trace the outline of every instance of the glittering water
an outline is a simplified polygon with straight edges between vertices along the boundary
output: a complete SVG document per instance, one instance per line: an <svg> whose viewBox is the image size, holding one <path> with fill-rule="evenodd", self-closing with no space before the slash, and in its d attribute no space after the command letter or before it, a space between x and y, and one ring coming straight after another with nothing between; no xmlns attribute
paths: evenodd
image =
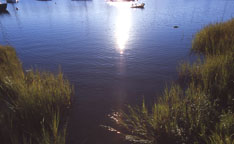
<svg viewBox="0 0 234 144"><path fill-rule="evenodd" d="M109 132L99 125L105 125L110 119L108 115L124 107L125 104L139 104L144 96L148 104L153 102L155 97L159 96L166 84L173 80L176 80L176 67L178 63L184 60L190 60L189 51L194 34L204 26L211 23L228 20L234 15L234 1L230 0L146 0L142 1L147 4L144 9L133 9L129 8L132 3L113 3L102 0L84 1L57 0L49 1L21 0L18 4L8 4L8 13L0 14L0 44L7 45L12 45L16 50L22 62L25 69L33 67L43 70L57 72L60 65L65 76L74 84L76 92L71 118L69 125L69 144L117 144L124 143L118 134ZM173 26L180 26L175 30Z"/></svg>

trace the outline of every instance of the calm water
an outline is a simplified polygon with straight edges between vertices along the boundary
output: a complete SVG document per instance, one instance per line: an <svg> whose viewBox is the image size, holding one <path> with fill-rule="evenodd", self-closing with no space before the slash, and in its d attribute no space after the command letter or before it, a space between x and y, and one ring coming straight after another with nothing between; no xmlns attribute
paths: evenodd
<svg viewBox="0 0 234 144"><path fill-rule="evenodd" d="M57 72L60 65L65 76L75 87L76 93L69 128L69 144L119 144L124 143L119 135L109 132L99 126L110 122L108 115L129 103L134 104L139 104L144 96L148 104L152 103L156 97L160 95L164 87L177 77L176 70L178 63L184 60L193 60L189 53L192 39L195 33L204 26L213 22L224 21L234 16L234 0L145 0L146 5L144 9L133 9L129 8L129 3L107 3L103 0L84 1L56 0L46 2L31 0L22 0L17 4L9 4L8 7L9 14L0 14L0 44L7 45L12 45L16 50L26 70L33 67L43 70ZM174 25L179 25L178 29L173 28ZM18 12L14 9L19 8Z"/></svg>

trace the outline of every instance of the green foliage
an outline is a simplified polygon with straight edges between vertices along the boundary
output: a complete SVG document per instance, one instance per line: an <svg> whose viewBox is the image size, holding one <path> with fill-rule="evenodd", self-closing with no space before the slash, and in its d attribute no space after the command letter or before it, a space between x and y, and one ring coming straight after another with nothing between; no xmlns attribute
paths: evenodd
<svg viewBox="0 0 234 144"><path fill-rule="evenodd" d="M36 143L45 144L50 143L57 144L61 144L65 143L66 131L66 125L70 106L70 102L72 91L72 89L68 81L64 79L62 73L58 73L57 75L47 72L29 71L31 72L25 73L23 72L21 64L19 61L13 48L9 47L0 47L0 55L5 57L0 57L0 73L2 74L0 78L0 139L1 143L11 144Z"/></svg>
<svg viewBox="0 0 234 144"><path fill-rule="evenodd" d="M234 19L224 23L218 23L207 26L197 33L193 41L192 50L194 52L207 55L214 55L226 53L234 51L234 40L233 42L234 36L234 28L233 30L234 24Z"/></svg>
<svg viewBox="0 0 234 144"><path fill-rule="evenodd" d="M196 83L196 85L202 85L202 87L205 92L210 94L210 101L217 105L217 109L228 108L228 107L234 109L234 102L233 98L234 90L234 53L229 53L225 54L212 56L206 56L206 57L203 62L199 60L192 65L190 65L186 63L182 65L179 74L181 79Z"/></svg>
<svg viewBox="0 0 234 144"><path fill-rule="evenodd" d="M198 144L202 143L217 144L234 144L234 60L234 19L225 23L220 23L206 27L197 34L193 42L192 51L196 53L203 54L204 57L200 58L195 62L193 64L185 63L180 66L179 77L183 82L183 84L173 84L170 89L166 89L162 97L160 97L150 109L147 109L143 101L142 107L136 107L128 106L128 111L123 112L116 118L119 125L122 133L126 135L126 139L136 143L161 144Z"/></svg>
<svg viewBox="0 0 234 144"><path fill-rule="evenodd" d="M214 144L233 144L234 142L234 115L230 110L229 112L221 114L220 118L220 122L218 124L217 122L216 128L214 132L212 132L212 133L208 140L207 138L207 143Z"/></svg>
<svg viewBox="0 0 234 144"><path fill-rule="evenodd" d="M146 110L143 103L143 107L133 107L129 106L128 111L124 113L119 117L119 124L124 128L123 132L127 132L126 135L131 138L130 140L135 142L146 143L191 143L195 141L199 141L200 142L204 141L201 136L205 134L206 129L204 125L207 124L211 125L209 117L212 117L211 105L210 104L205 93L202 92L200 88L196 88L192 83L186 91L184 91L177 85L173 85L169 90L165 89L164 96L159 98L157 102L152 107L150 111Z"/></svg>
<svg viewBox="0 0 234 144"><path fill-rule="evenodd" d="M7 46L0 46L0 77L1 79L5 77L24 78L23 77L23 70L21 64L16 55L16 54L15 50L11 47Z"/></svg>

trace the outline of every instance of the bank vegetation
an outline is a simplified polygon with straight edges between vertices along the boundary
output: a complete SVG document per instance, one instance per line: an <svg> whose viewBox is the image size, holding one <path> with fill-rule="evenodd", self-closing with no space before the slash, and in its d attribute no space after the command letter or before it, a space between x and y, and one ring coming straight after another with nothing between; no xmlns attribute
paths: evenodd
<svg viewBox="0 0 234 144"><path fill-rule="evenodd" d="M120 113L115 119L119 127L117 129L124 135L126 139L135 143L160 144L233 144L234 142L234 20L223 23L218 23L209 25L196 34L192 44L191 52L197 55L197 60L193 63L185 62L179 66L179 83L175 83L170 86L170 88L166 88L162 97L158 98L156 102L151 106L146 106L145 102L143 102L142 106L128 106L128 110Z"/></svg>
<svg viewBox="0 0 234 144"><path fill-rule="evenodd" d="M14 49L8 46L0 46L0 143L3 144L65 144L67 123L71 101L71 96L73 92L72 86L70 84L67 80L63 78L63 74L60 72L56 75L49 72L40 72L36 70L24 71Z"/></svg>

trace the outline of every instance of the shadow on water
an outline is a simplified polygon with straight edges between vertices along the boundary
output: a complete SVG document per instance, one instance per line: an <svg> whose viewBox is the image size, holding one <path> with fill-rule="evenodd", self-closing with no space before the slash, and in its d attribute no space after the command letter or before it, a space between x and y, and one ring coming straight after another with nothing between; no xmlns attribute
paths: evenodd
<svg viewBox="0 0 234 144"><path fill-rule="evenodd" d="M3 39L7 45L11 45L10 44L8 40L8 35L6 31L6 29L1 21L1 18L0 20L0 31ZM0 17L3 16L10 16L10 14L7 10L5 11L0 12Z"/></svg>
<svg viewBox="0 0 234 144"><path fill-rule="evenodd" d="M75 11L77 11L77 7L80 11L82 11L85 16L85 20L86 24L88 24L89 24L89 16L90 12L89 10L91 6L92 8L93 0L71 0L71 2L66 4L68 5L67 6L68 10L70 13L71 14ZM87 26L88 29L88 25Z"/></svg>
<svg viewBox="0 0 234 144"><path fill-rule="evenodd" d="M17 24L18 24L19 28L22 28L21 23L21 21L19 17L18 12L19 8L17 7L15 3L13 3L11 4L12 8L12 11L14 16L15 16Z"/></svg>

